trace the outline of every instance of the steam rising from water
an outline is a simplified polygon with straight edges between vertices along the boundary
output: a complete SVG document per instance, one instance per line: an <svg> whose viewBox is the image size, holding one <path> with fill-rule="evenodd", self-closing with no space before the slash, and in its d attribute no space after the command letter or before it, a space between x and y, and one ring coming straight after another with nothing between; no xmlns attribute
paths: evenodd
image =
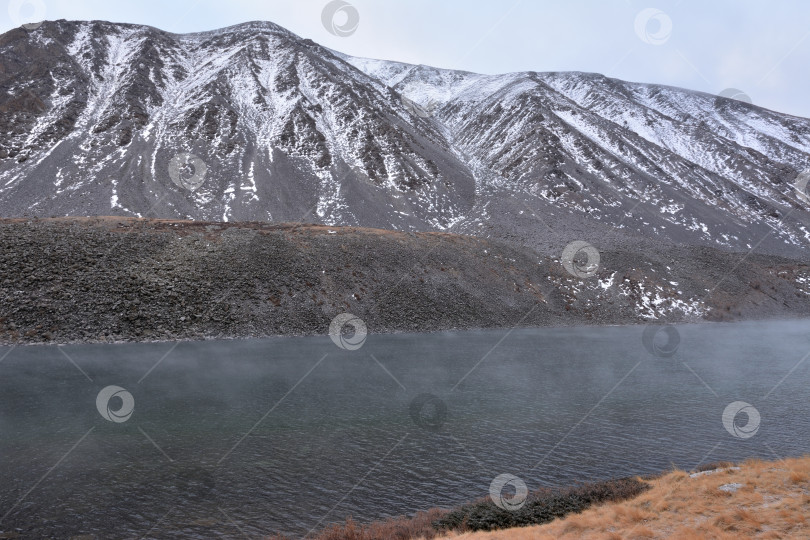
<svg viewBox="0 0 810 540"><path fill-rule="evenodd" d="M205 537L231 528L216 508L223 508L249 535L278 531L297 536L309 530L379 461L380 465L323 522L340 521L348 515L366 521L440 505L450 506L488 495L492 479L509 471L531 488L658 472L671 464L692 469L720 442L707 461L771 458L768 446L781 455L802 454L810 444L808 371L800 368L773 390L810 348L804 321L678 326L678 352L666 358L648 352L641 327L516 329L482 361L485 353L504 337L504 330L420 335L369 335L361 350L339 350L329 337L182 343L155 367L172 344L83 345L64 348L93 382L77 371L54 346L16 348L0 366L0 454L3 458L0 485L30 487L89 430L93 429L51 476L8 516L3 528L22 528L29 536L89 534L143 535L173 506L161 527L162 537ZM107 422L95 408L99 391L117 385L132 394L136 410L126 422ZM722 414L726 405L738 401L753 405L762 418L756 433L748 439L729 435ZM441 420L440 429L423 429L414 420L412 403L429 394L432 409L418 408L417 420ZM5 513L21 494L8 488L0 493L0 514Z"/></svg>

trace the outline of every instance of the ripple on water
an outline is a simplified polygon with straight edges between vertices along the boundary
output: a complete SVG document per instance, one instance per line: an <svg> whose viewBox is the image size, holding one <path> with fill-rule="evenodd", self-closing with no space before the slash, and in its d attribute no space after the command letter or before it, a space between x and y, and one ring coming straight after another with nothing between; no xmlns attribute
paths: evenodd
<svg viewBox="0 0 810 540"><path fill-rule="evenodd" d="M94 380L90 382L54 347L19 347L3 361L0 382L0 453L2 457L0 511L10 512L1 527L35 537L93 534L101 537L153 535L172 538L207 538L239 532L258 536L274 530L299 536L314 526L353 517L363 521L465 502L486 495L492 478L506 472L523 478L531 489L620 476L655 473L675 465L688 469L712 461L805 454L810 442L808 366L800 366L772 390L810 349L804 321L681 326L679 352L670 359L653 358L643 346L640 327L516 330L481 362L505 332L491 331L420 335L370 336L359 351L338 351L327 337L194 343L181 343L146 378L142 377L169 348L167 344L67 346L63 350ZM135 399L135 414L124 423L107 422L96 411L95 398L101 388L114 384L127 389ZM750 402L761 414L761 428L752 439L733 438L720 421L725 406L734 401ZM428 393L444 403L446 416L429 430L415 421L410 407L416 396ZM19 504L14 504L58 461L60 465ZM86 438L62 460L66 453L86 433ZM305 376L325 353L327 358Z"/></svg>

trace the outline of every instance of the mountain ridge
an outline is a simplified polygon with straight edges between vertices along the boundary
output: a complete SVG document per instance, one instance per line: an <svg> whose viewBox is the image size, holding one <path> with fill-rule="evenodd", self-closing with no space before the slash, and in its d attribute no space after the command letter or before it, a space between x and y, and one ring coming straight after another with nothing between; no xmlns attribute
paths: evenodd
<svg viewBox="0 0 810 540"><path fill-rule="evenodd" d="M0 109L8 110L0 126L0 215L125 215L229 221L302 221L416 231L441 230L519 242L540 251L559 253L570 240L607 241L608 247L645 240L657 245L704 245L742 252L752 249L794 257L804 255L809 237L807 210L792 184L810 164L810 121L726 98L666 86L635 83L584 72L523 72L489 75L350 56L328 49L270 22L254 21L206 32L174 34L148 26L111 23L55 21L33 30L16 29L0 36L3 80L0 84ZM206 169L199 185L194 162Z"/></svg>

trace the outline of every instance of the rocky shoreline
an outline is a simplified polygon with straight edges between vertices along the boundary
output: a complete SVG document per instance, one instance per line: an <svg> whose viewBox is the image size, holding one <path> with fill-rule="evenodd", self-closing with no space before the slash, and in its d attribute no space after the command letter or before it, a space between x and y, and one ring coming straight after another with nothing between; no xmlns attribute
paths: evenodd
<svg viewBox="0 0 810 540"><path fill-rule="evenodd" d="M472 531L507 531L512 528L549 523L600 505L620 502L635 498L651 488L642 478L629 477L620 479L589 483L558 489L547 488L519 494L507 503L501 498L496 505L491 495L452 509L434 508L416 513L412 516L402 516L374 522L369 524L360 524L349 517L344 524L333 524L316 533L313 540L425 540ZM275 535L272 540L290 540L282 535Z"/></svg>
<svg viewBox="0 0 810 540"><path fill-rule="evenodd" d="M464 532L432 535L439 540L577 540L585 538L656 538L734 540L741 538L808 538L810 527L806 518L807 489L810 482L810 456L765 461L751 459L741 463L720 463L702 467L695 472L675 470L645 480L649 487L641 493L623 500L594 505L580 513L573 513L547 523L483 532ZM378 540L368 535L361 540Z"/></svg>
<svg viewBox="0 0 810 540"><path fill-rule="evenodd" d="M556 259L516 245L474 237L441 233L415 233L306 224L221 223L109 217L106 218L0 219L0 342L7 344L188 340L265 337L283 335L325 335L334 316L347 312L363 319L370 333L425 332L455 329L666 322L726 321L810 316L810 265L780 257L722 252L709 248L668 246L636 253L624 249L602 250L599 268L590 278L575 277Z"/></svg>

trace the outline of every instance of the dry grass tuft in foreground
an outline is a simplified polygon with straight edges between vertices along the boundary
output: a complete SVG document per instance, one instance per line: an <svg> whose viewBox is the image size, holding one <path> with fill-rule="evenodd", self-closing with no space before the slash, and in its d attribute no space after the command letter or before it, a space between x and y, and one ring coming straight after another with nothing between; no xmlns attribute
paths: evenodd
<svg viewBox="0 0 810 540"><path fill-rule="evenodd" d="M380 522L376 522L369 525L360 525L349 518L344 525L334 525L321 532L316 538L320 540L407 540L415 538L431 539L438 535L432 524L447 512L440 509L433 509L426 512L421 512L410 518L403 517L395 518Z"/></svg>
<svg viewBox="0 0 810 540"><path fill-rule="evenodd" d="M770 462L750 460L737 467L727 468L690 475L682 471L674 471L649 481L653 488L632 499L595 506L582 512L542 525L488 532L465 533L444 537L456 540L527 540L580 539L621 540L671 538L677 540L729 540L743 538L779 539L786 538L810 538L810 456L802 458Z"/></svg>
<svg viewBox="0 0 810 540"><path fill-rule="evenodd" d="M367 525L359 524L350 517L346 520L345 524L334 524L319 532L314 536L312 540L408 540L420 538L426 540L430 540L441 534L432 524L447 514L447 510L435 508L425 512L420 512L412 517L399 517L373 523ZM280 535L270 538L270 540L290 540L285 537Z"/></svg>

